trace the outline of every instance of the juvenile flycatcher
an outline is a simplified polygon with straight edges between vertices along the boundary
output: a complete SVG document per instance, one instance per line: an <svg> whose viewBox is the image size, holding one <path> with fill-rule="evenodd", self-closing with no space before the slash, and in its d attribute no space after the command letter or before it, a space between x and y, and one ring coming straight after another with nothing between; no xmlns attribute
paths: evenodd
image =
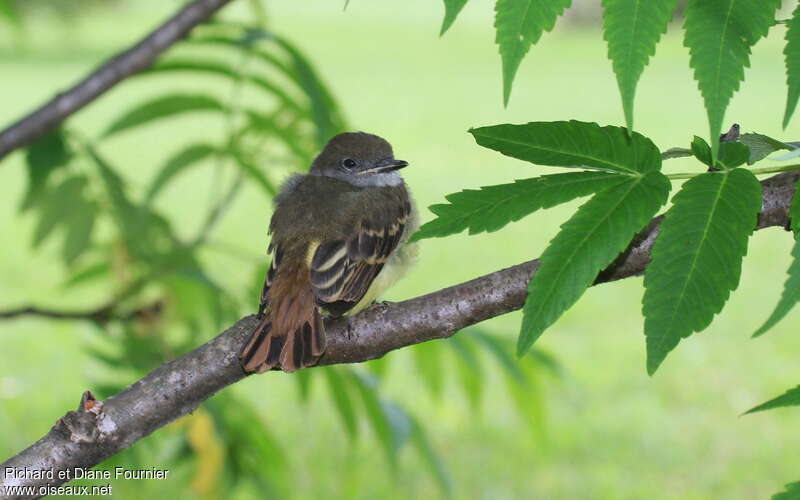
<svg viewBox="0 0 800 500"><path fill-rule="evenodd" d="M360 132L339 134L331 139L312 163L309 173L289 178L275 199L275 209L268 229L272 236L268 251L272 257L261 295L259 311L260 321L240 356L246 371L260 373L278 366L287 373L314 364L325 350L326 342L322 312L335 316L355 313L367 306L398 279L414 260L416 248L405 241L418 227L416 210L398 170L407 166L407 162L395 159L390 143L375 135Z"/></svg>

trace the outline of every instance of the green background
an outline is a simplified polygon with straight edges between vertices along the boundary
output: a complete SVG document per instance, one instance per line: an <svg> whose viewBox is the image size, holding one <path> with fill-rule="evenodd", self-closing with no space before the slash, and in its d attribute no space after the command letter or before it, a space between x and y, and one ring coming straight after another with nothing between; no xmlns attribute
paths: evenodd
<svg viewBox="0 0 800 500"><path fill-rule="evenodd" d="M653 378L646 376L640 277L593 288L536 344L559 359L564 376L541 378L547 423L543 433L532 432L514 410L498 370L483 371L488 380L481 409L476 412L449 376L441 400L433 400L417 377L407 352L394 353L381 392L404 404L423 422L453 481L456 498L732 498L765 498L799 476L798 412L788 409L741 417L742 412L798 383L799 315L792 314L761 340L748 338L776 304L789 262L790 235L777 227L756 233L744 262L740 287L710 329L681 343ZM584 24L564 23L533 48L520 67L508 109L502 108L500 64L493 38L491 4L471 2L449 32L439 40L442 5L420 0L399 3L354 1L342 12L342 2L281 2L267 3L268 26L298 44L316 65L354 128L383 135L393 143L397 157L411 162L404 174L425 220L432 218L426 207L454 191L557 171L520 162L478 147L466 130L471 126L567 119L623 124L621 106L597 19ZM386 464L376 440L364 433L355 443L348 439L321 383L313 386L310 401L302 404L290 375L272 374L249 379L228 389L252 401L285 451L291 476L285 478L298 498L337 497L430 497L440 492L419 456L405 452L395 473ZM0 24L0 123L7 124L75 80L169 15L179 3L147 0L77 10L68 18L45 9L28 19L21 40ZM90 324L28 318L0 322L0 457L11 456L45 433L59 415L75 407L82 391L91 388L100 368L83 347L97 335ZM34 218L16 214L27 181L19 152L0 165L0 309L27 303L77 309L101 301L108 291L90 288L66 293L59 286L66 275L53 240L35 253L29 248ZM385 297L399 301L536 257L569 214L570 206L543 212L494 233L422 241L418 266ZM678 24L672 24L640 82L636 103L636 126L662 148L687 145L692 135L707 131L705 111L690 71ZM797 117L784 132L779 126L785 98L781 28L756 46L745 82L726 113L726 122L788 141L800 138ZM219 136L222 126L215 120L192 117L166 121L105 141L103 151L121 167L132 190L141 189L165 158L190 138ZM250 286L252 263L263 257L270 208L256 186L249 185L216 231L214 238L240 250L241 259L211 252L203 257L213 277L230 289ZM184 75L124 82L69 121L89 136L99 133L122 109L165 90L207 90L206 79ZM209 170L195 169L170 186L159 203L190 235L201 219L211 182ZM115 482L119 497L188 495L200 465L169 481ZM515 339L521 315L512 313L485 323L485 330ZM666 172L698 170L691 160L670 160ZM249 16L246 6L235 3L225 12L227 17ZM143 459L159 467L159 456L148 457L145 442ZM174 431L169 427L154 434L156 440ZM287 172L268 172L278 182ZM235 490L243 498L254 492Z"/></svg>

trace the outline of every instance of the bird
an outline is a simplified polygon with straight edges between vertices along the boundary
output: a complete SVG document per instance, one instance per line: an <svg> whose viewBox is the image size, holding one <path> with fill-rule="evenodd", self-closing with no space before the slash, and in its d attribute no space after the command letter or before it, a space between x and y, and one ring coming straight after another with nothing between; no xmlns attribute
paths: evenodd
<svg viewBox="0 0 800 500"><path fill-rule="evenodd" d="M355 314L368 306L407 271L416 259L417 247L407 239L419 228L418 215L409 191L398 170L409 166L406 161L395 159L391 143L376 135L363 132L345 132L332 137L313 161L307 174L295 174L285 181L274 200L274 209L268 232L271 237L267 252L271 258L260 297L257 323L239 357L246 373L258 373L277 368L289 372L314 365L325 351L326 343L324 318Z"/></svg>

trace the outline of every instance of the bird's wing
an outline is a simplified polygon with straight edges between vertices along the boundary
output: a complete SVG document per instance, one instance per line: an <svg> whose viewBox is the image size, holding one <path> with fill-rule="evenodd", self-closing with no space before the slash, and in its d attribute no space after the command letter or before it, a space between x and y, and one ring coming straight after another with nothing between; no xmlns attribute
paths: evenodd
<svg viewBox="0 0 800 500"><path fill-rule="evenodd" d="M407 200L398 198L378 213L365 216L357 222L351 238L322 242L315 250L309 266L310 279L318 304L332 314L337 315L343 314L352 308L364 297L373 281L399 243L410 215L411 206Z"/></svg>

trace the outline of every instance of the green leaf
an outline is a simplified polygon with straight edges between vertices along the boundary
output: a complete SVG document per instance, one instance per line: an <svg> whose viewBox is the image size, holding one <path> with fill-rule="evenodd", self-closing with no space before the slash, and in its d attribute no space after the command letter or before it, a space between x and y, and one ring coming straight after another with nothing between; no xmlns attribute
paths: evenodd
<svg viewBox="0 0 800 500"><path fill-rule="evenodd" d="M442 342L431 341L422 343L415 345L411 351L414 359L416 371L423 381L424 385L435 399L440 399L443 391L445 373L442 352Z"/></svg>
<svg viewBox="0 0 800 500"><path fill-rule="evenodd" d="M778 493L772 496L770 500L800 500L800 481L791 483L785 485L785 489L786 491Z"/></svg>
<svg viewBox="0 0 800 500"><path fill-rule="evenodd" d="M762 134L754 133L745 133L740 136L738 140L749 147L750 155L747 164L751 165L763 159L773 153L780 150L791 150L795 148L790 145Z"/></svg>
<svg viewBox="0 0 800 500"><path fill-rule="evenodd" d="M157 97L139 104L130 109L117 118L107 129L103 135L107 137L132 128L158 120L191 112L207 111L220 112L226 108L217 99L210 96L199 94L192 95L188 94L172 94Z"/></svg>
<svg viewBox="0 0 800 500"><path fill-rule="evenodd" d="M447 195L448 204L437 204L429 208L438 217L424 224L412 237L411 241L459 233L468 228L470 234L475 234L485 231L490 232L498 230L513 221L517 221L539 209L552 207L580 197L589 195L625 181L629 177L601 172L575 172L562 174L547 175L530 179L518 180L513 183L482 187L477 190L467 190Z"/></svg>
<svg viewBox="0 0 800 500"><path fill-rule="evenodd" d="M246 175L256 182L270 199L278 193L274 186L256 164L252 163L249 158L239 151L232 151L231 153L236 164Z"/></svg>
<svg viewBox="0 0 800 500"><path fill-rule="evenodd" d="M358 373L354 370L350 370L350 375L355 387L356 387L364 405L368 419L373 429L378 440L381 444L388 460L391 465L395 467L397 463L397 459L398 443L396 443L391 424L384 411L384 407L375 390L375 383L372 379Z"/></svg>
<svg viewBox="0 0 800 500"><path fill-rule="evenodd" d="M9 0L0 0L0 16L4 17L11 25L18 29L22 27L22 22L18 13L17 8L14 3Z"/></svg>
<svg viewBox="0 0 800 500"><path fill-rule="evenodd" d="M661 153L662 160L671 159L694 156L691 150L686 148L677 147L673 147Z"/></svg>
<svg viewBox="0 0 800 500"><path fill-rule="evenodd" d="M766 35L775 18L775 12L781 5L781 0L690 0L685 10L685 31L684 44L690 50L690 65L693 70L707 110L712 152L712 158L716 158L719 148L719 137L725 112L731 98L744 78L744 68L749 66L750 49L758 40Z"/></svg>
<svg viewBox="0 0 800 500"><path fill-rule="evenodd" d="M629 136L626 128L610 126L601 127L595 123L573 121L533 122L522 125L504 124L473 129L469 131L479 145L499 152L507 156L542 165L592 169L625 174L642 173L661 169L661 160L659 150L651 140L635 132Z"/></svg>
<svg viewBox="0 0 800 500"><path fill-rule="evenodd" d="M451 346L456 356L457 363L456 366L461 384L469 402L475 411L479 408L482 396L484 379L480 362L474 351L473 347L458 336L454 336L447 339L447 344Z"/></svg>
<svg viewBox="0 0 800 500"><path fill-rule="evenodd" d="M718 165L725 169L731 169L747 163L750 157L749 147L741 142L730 141L728 142L723 142L720 146Z"/></svg>
<svg viewBox="0 0 800 500"><path fill-rule="evenodd" d="M106 259L83 268L76 271L67 278L61 286L66 289L70 288L93 281L107 275L110 271L110 263Z"/></svg>
<svg viewBox="0 0 800 500"><path fill-rule="evenodd" d="M436 453L423 427L416 419L409 415L406 415L410 424L410 434L411 442L417 450L420 456L427 465L437 482L445 496L449 496L452 492L452 483L446 469L443 464L441 459Z"/></svg>
<svg viewBox="0 0 800 500"><path fill-rule="evenodd" d="M800 240L797 240L792 250L792 261L788 271L788 276L785 282L782 295L777 305L769 317L765 322L752 336L756 337L765 333L783 319L800 300ZM796 219L792 218L792 224L797 225ZM793 204L792 207L795 211L799 211Z"/></svg>
<svg viewBox="0 0 800 500"><path fill-rule="evenodd" d="M466 4L468 0L444 0L445 13L440 33L441 37L448 30L456 19L458 15Z"/></svg>
<svg viewBox="0 0 800 500"><path fill-rule="evenodd" d="M62 254L64 261L67 265L71 265L76 259L88 249L91 244L91 238L98 209L97 203L80 198L75 202L71 211L69 220L66 230L66 235L62 249Z"/></svg>
<svg viewBox="0 0 800 500"><path fill-rule="evenodd" d="M787 24L787 29L785 37L787 42L784 50L788 89L786 106L783 121L783 128L786 128L796 107L800 94L800 5L798 5L793 12L792 17Z"/></svg>
<svg viewBox="0 0 800 500"><path fill-rule="evenodd" d="M761 204L761 187L754 175L745 169L733 169L728 171L705 173L688 180L673 199L673 203L660 227L660 233L654 245L644 279L645 291L643 302L648 359L647 364L648 373L653 374L669 352L676 347L680 340L707 327L715 314L721 311L731 291L738 287L742 258L746 254L748 238L753 231Z"/></svg>
<svg viewBox="0 0 800 500"><path fill-rule="evenodd" d="M608 44L608 56L611 61L621 95L626 122L628 129L633 130L633 108L636 85L650 57L655 54L656 46L662 34L666 32L668 23L672 16L676 0L603 0L603 24L604 38Z"/></svg>
<svg viewBox="0 0 800 500"><path fill-rule="evenodd" d="M502 61L503 87L503 96L504 106L508 103L513 80L520 64L532 44L537 43L543 32L552 30L558 17L564 9L570 6L571 0L497 0L495 8L496 14L495 18L496 38Z"/></svg>
<svg viewBox="0 0 800 500"><path fill-rule="evenodd" d="M44 191L48 178L53 171L68 164L72 155L65 140L62 129L59 128L42 136L26 148L25 159L28 176L28 188L20 208L21 212L30 209Z"/></svg>
<svg viewBox="0 0 800 500"><path fill-rule="evenodd" d="M744 414L748 414L782 407L796 406L800 406L800 384L798 386L785 392L785 393L762 404L750 409Z"/></svg>
<svg viewBox="0 0 800 500"><path fill-rule="evenodd" d="M327 367L322 370L325 375L329 385L331 396L341 418L344 426L351 439L355 439L357 435L358 430L356 413L353 404L349 389L347 386L348 379L340 375L335 367Z"/></svg>
<svg viewBox="0 0 800 500"><path fill-rule="evenodd" d="M711 148L707 142L702 138L698 136L694 136L691 146L692 154L700 161L709 167L713 166L712 153Z"/></svg>
<svg viewBox="0 0 800 500"><path fill-rule="evenodd" d="M650 172L644 175L630 178L625 182L600 192L588 201L562 226L560 231L550 243L540 259L541 265L528 287L528 294L523 310L523 320L517 347L518 356L524 354L543 332L577 301L596 278L599 272L610 264L655 214L666 201L671 187L669 180L659 172Z"/></svg>
<svg viewBox="0 0 800 500"><path fill-rule="evenodd" d="M145 204L151 203L159 192L178 174L184 172L187 168L216 153L216 147L203 143L199 143L190 145L179 151L169 158L153 180L151 182L147 190L144 199Z"/></svg>
<svg viewBox="0 0 800 500"><path fill-rule="evenodd" d="M39 221L35 229L32 244L34 248L38 248L52 233L56 226L65 224L70 220L71 214L76 204L83 200L82 193L88 183L86 176L78 175L67 179L54 189L45 202L41 209Z"/></svg>

